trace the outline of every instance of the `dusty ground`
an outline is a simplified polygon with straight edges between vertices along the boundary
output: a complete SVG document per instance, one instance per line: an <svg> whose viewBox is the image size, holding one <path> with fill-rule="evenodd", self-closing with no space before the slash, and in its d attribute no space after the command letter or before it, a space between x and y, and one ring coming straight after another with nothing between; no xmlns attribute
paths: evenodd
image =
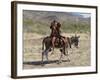
<svg viewBox="0 0 100 80"><path fill-rule="evenodd" d="M74 47L73 46L73 50L69 49L69 57L70 61L68 61L66 56L63 56L63 62L61 64L57 64L57 60L59 59L60 55L60 53L58 49L55 49L55 51L53 55L52 56L49 52L49 61L48 63L45 59L44 64L46 65L42 66L41 65L41 55L42 49L41 51L42 45L43 44L41 44L44 37L45 36L31 33L24 33L24 51L23 55L24 53L23 60L24 58L23 63L23 68L26 69L41 68L56 67L68 67L83 66L89 66L91 64L90 55L91 55L90 52L91 54L90 49L90 34L86 33L88 34L78 34L80 37L79 47L78 49ZM62 35L66 36L70 36L68 37L75 35L75 34L70 33L72 34L67 33L69 34L65 33L64 32Z"/></svg>

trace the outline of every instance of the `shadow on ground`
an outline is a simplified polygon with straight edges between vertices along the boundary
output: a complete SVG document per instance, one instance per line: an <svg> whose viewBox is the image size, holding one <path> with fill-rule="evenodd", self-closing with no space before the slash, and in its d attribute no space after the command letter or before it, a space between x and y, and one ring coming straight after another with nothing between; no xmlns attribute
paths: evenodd
<svg viewBox="0 0 100 80"><path fill-rule="evenodd" d="M58 60L51 60L49 61L42 61L44 62L38 61L26 62L22 63L24 64L31 65L38 65L45 64L43 65L48 64L58 63L60 61ZM69 60L62 60L62 62L69 62Z"/></svg>

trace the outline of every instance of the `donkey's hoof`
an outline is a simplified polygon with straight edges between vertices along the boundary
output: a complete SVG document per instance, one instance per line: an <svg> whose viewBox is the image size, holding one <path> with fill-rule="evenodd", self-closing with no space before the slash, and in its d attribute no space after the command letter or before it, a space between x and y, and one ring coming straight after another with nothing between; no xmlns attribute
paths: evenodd
<svg viewBox="0 0 100 80"><path fill-rule="evenodd" d="M70 59L67 59L67 62L70 62Z"/></svg>
<svg viewBox="0 0 100 80"><path fill-rule="evenodd" d="M44 64L45 63L41 62L41 66L44 66Z"/></svg>
<svg viewBox="0 0 100 80"><path fill-rule="evenodd" d="M57 64L61 64L62 61L58 61Z"/></svg>
<svg viewBox="0 0 100 80"><path fill-rule="evenodd" d="M44 64L41 64L41 66L44 66Z"/></svg>

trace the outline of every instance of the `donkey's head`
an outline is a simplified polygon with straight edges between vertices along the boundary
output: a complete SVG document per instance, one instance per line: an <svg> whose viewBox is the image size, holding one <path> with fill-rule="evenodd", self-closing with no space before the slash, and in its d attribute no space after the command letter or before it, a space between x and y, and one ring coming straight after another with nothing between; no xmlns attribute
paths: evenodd
<svg viewBox="0 0 100 80"><path fill-rule="evenodd" d="M74 37L73 35L71 38L71 44L73 44L77 49L79 46L79 40L80 36L77 36L76 33Z"/></svg>

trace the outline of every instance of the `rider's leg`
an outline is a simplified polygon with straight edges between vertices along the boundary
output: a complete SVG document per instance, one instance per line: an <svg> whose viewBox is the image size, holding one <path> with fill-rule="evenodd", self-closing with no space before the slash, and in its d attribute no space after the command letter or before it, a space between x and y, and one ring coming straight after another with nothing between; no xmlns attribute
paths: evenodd
<svg viewBox="0 0 100 80"><path fill-rule="evenodd" d="M52 52L53 54L54 50L55 45L54 45L56 37L53 37L52 40L52 46L53 50Z"/></svg>
<svg viewBox="0 0 100 80"><path fill-rule="evenodd" d="M64 43L66 46L67 40L66 38L61 36L61 39Z"/></svg>
<svg viewBox="0 0 100 80"><path fill-rule="evenodd" d="M66 55L66 53L67 41L65 38L66 37L61 37L60 39L62 43L61 45L63 45L63 54Z"/></svg>

